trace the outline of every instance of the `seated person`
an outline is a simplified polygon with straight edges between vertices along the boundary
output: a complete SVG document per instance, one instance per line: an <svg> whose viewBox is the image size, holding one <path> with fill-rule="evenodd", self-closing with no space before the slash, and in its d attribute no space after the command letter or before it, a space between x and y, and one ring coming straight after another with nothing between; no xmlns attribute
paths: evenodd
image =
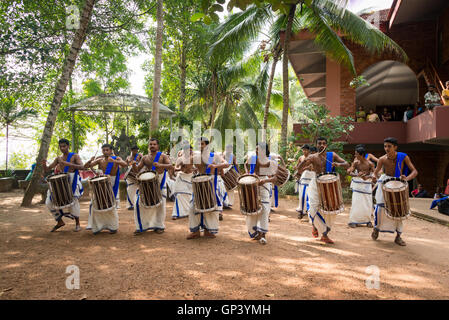
<svg viewBox="0 0 449 320"><path fill-rule="evenodd" d="M366 112L364 111L362 106L361 105L356 113L356 122L365 122L366 120Z"/></svg>
<svg viewBox="0 0 449 320"><path fill-rule="evenodd" d="M425 105L427 108L427 109L431 110L436 106L442 105L441 104L441 98L437 91L434 85L429 85L428 89L429 91L424 95Z"/></svg>
<svg viewBox="0 0 449 320"><path fill-rule="evenodd" d="M434 195L433 199L440 199L446 196L443 192L442 194L443 188L441 187L437 187L436 192Z"/></svg>
<svg viewBox="0 0 449 320"><path fill-rule="evenodd" d="M379 116L378 116L376 112L375 114L372 108L371 110L370 108L369 113L367 117L367 121L370 122L380 122Z"/></svg>
<svg viewBox="0 0 449 320"><path fill-rule="evenodd" d="M382 121L390 121L392 120L392 116L390 112L389 113L387 108L384 108L382 116Z"/></svg>
<svg viewBox="0 0 449 320"><path fill-rule="evenodd" d="M419 184L417 189L413 190L412 192L412 196L415 198L427 198L429 197L427 192L423 187L421 184Z"/></svg>

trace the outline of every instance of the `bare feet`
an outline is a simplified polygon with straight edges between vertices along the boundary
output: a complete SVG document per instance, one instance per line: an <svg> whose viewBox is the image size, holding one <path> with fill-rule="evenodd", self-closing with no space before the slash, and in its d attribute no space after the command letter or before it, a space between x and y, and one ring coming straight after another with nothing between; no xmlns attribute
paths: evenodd
<svg viewBox="0 0 449 320"><path fill-rule="evenodd" d="M367 225L368 228L373 228L373 225L370 221Z"/></svg>
<svg viewBox="0 0 449 320"><path fill-rule="evenodd" d="M352 228L356 228L356 224L352 223L349 223L348 226Z"/></svg>
<svg viewBox="0 0 449 320"><path fill-rule="evenodd" d="M373 229L373 231L371 235L371 236L373 240L377 240L377 239L379 235L379 230L377 229Z"/></svg>
<svg viewBox="0 0 449 320"><path fill-rule="evenodd" d="M160 234L164 233L164 230L162 229L156 229L154 232L158 234Z"/></svg>
<svg viewBox="0 0 449 320"><path fill-rule="evenodd" d="M62 227L66 225L65 224L61 219L52 229L50 232L53 232Z"/></svg>
<svg viewBox="0 0 449 320"><path fill-rule="evenodd" d="M399 235L397 236L396 237L394 242L399 245L402 246L406 246L405 240L404 242L401 237Z"/></svg>
<svg viewBox="0 0 449 320"><path fill-rule="evenodd" d="M262 236L263 235L259 232L257 232L256 236L252 239L256 240L260 240Z"/></svg>
<svg viewBox="0 0 449 320"><path fill-rule="evenodd" d="M193 239L200 238L200 233L198 230L197 232L193 232L188 235L186 239L188 240Z"/></svg>
<svg viewBox="0 0 449 320"><path fill-rule="evenodd" d="M313 226L312 233L312 234L314 238L318 238L318 230L314 227Z"/></svg>
<svg viewBox="0 0 449 320"><path fill-rule="evenodd" d="M216 238L216 236L208 231L209 230L205 230L204 233L204 237L209 238Z"/></svg>
<svg viewBox="0 0 449 320"><path fill-rule="evenodd" d="M328 244L334 244L334 243L327 235L323 235L320 240Z"/></svg>
<svg viewBox="0 0 449 320"><path fill-rule="evenodd" d="M74 228L74 232L79 232L81 230L80 225L76 225L75 230Z"/></svg>
<svg viewBox="0 0 449 320"><path fill-rule="evenodd" d="M219 221L222 221L223 220L223 216L222 213L219 213Z"/></svg>

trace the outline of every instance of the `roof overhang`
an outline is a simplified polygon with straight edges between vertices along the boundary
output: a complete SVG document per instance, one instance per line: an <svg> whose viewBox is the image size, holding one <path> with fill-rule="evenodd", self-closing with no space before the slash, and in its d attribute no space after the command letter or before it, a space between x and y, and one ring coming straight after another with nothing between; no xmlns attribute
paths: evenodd
<svg viewBox="0 0 449 320"><path fill-rule="evenodd" d="M448 0L395 0L392 4L388 17L389 19L389 28L395 25L417 21L421 21L432 20L436 18L442 11L442 9L446 8L449 4Z"/></svg>

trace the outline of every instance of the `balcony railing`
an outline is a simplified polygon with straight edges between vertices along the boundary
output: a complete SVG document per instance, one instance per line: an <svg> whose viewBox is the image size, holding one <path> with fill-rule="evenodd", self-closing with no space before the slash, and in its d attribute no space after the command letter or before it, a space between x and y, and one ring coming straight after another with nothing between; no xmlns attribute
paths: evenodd
<svg viewBox="0 0 449 320"><path fill-rule="evenodd" d="M399 144L410 143L418 143L422 142L449 145L449 106L434 107L433 111L427 111L413 118L406 123L401 121L379 122L375 123L365 122L360 123L354 122L354 128L347 138L342 138L337 140L344 141L350 144L382 144L385 137L393 137L397 138ZM301 133L301 127L307 124L294 124L294 130L295 134ZM310 142L302 139L295 142L300 144Z"/></svg>

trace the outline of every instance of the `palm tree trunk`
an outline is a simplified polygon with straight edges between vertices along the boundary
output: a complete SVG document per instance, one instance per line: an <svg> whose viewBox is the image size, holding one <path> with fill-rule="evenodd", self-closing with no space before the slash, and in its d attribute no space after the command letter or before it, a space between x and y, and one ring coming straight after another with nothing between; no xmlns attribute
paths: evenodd
<svg viewBox="0 0 449 320"><path fill-rule="evenodd" d="M267 91L264 114L263 125L263 130L264 128L263 135L263 141L266 142L266 137L267 123L270 104L271 95L273 82L276 68L277 61L279 56L279 51L275 49L275 52L273 56L273 60L272 65L269 81Z"/></svg>
<svg viewBox="0 0 449 320"><path fill-rule="evenodd" d="M24 195L21 206L30 206L34 195L36 193L40 178L43 174L43 168L42 163L47 157L52 135L58 112L62 102L62 99L66 91L67 85L73 71L78 54L85 40L87 34L87 30L92 14L94 5L97 0L86 0L80 19L80 27L76 31L68 56L64 63L61 75L56 86L54 96L43 132L39 152L36 161L36 166L29 185Z"/></svg>
<svg viewBox="0 0 449 320"><path fill-rule="evenodd" d="M156 13L157 21L156 39L155 58L155 71L153 85L152 109L151 120L151 124L150 133L158 129L159 119L159 104L160 88L161 78L162 56L163 27L163 0L157 0L157 15Z"/></svg>
<svg viewBox="0 0 449 320"><path fill-rule="evenodd" d="M288 49L294 16L296 8L296 5L292 5L289 12L286 31L285 34L283 48L283 66L282 70L283 76L283 110L282 117L281 140L281 154L285 160L286 153L287 141L288 116L289 104L289 92L288 69Z"/></svg>
<svg viewBox="0 0 449 320"><path fill-rule="evenodd" d="M214 123L217 107L217 80L215 71L212 76L213 94L212 110L210 120L210 124L209 122L210 129L213 129Z"/></svg>
<svg viewBox="0 0 449 320"><path fill-rule="evenodd" d="M9 125L7 122L6 127L6 172L8 169L8 144L9 140L8 142L9 134Z"/></svg>
<svg viewBox="0 0 449 320"><path fill-rule="evenodd" d="M184 35L182 35L183 39L182 41L181 56L180 67L181 71L180 76L180 112L183 113L185 108L186 85L186 70L187 66L186 65L186 40Z"/></svg>

